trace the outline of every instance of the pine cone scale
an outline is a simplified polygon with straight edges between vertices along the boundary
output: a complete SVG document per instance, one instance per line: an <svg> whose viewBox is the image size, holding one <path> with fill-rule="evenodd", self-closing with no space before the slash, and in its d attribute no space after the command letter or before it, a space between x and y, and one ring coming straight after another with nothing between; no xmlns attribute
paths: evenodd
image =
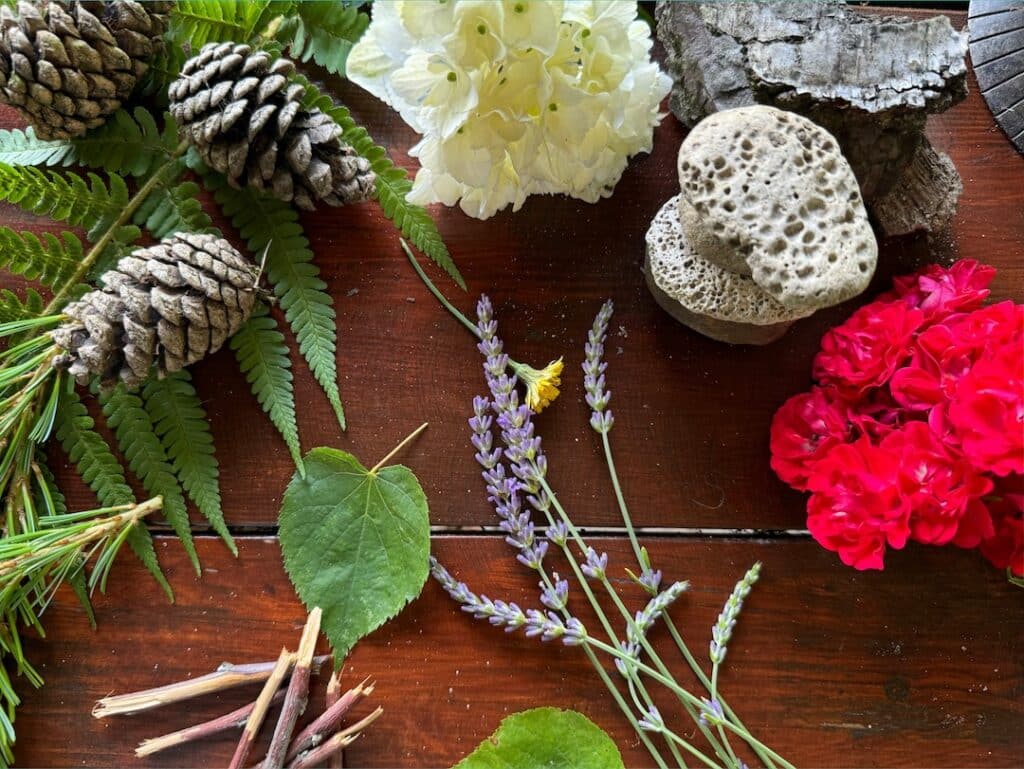
<svg viewBox="0 0 1024 769"><path fill-rule="evenodd" d="M154 370L159 377L174 372L218 350L248 320L257 298L257 267L215 235L180 233L152 247L139 249L120 260L116 268L103 275L103 288L92 291L65 308L66 321L51 334L61 352L53 363L85 384L97 375L105 385L120 380L130 387L139 385Z"/></svg>

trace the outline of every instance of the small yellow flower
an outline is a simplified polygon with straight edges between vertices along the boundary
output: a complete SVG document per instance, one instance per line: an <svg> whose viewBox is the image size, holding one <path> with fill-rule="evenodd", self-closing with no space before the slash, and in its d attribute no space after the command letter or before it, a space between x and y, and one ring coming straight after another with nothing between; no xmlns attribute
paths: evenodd
<svg viewBox="0 0 1024 769"><path fill-rule="evenodd" d="M526 364L516 363L510 363L519 380L527 387L526 403L531 410L538 413L552 403L559 395L560 378L564 365L561 357L549 363L545 368L538 370Z"/></svg>

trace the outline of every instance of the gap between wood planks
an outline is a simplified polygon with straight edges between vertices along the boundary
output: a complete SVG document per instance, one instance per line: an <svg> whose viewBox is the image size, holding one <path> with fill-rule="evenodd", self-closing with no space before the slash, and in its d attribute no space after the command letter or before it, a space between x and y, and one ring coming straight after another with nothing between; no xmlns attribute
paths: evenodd
<svg viewBox="0 0 1024 769"><path fill-rule="evenodd" d="M810 539L810 532L806 529L719 528L715 527L635 527L636 536L643 538L666 539L675 538L684 539L706 538L728 540L777 540ZM431 525L431 536L490 537L504 537L505 533L496 525ZM278 526L250 526L243 525L228 527L234 538L258 538L277 537ZM626 528L618 526L578 526L579 532L592 536L627 538ZM150 525L151 531L158 536L175 536L169 527L163 524ZM194 537L205 537L220 538L211 528L196 527L192 529ZM537 532L546 532L547 526L537 526Z"/></svg>

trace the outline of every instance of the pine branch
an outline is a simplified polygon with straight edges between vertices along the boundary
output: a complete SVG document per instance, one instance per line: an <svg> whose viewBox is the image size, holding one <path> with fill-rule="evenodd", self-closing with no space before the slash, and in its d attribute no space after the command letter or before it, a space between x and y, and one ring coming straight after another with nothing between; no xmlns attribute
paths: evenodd
<svg viewBox="0 0 1024 769"><path fill-rule="evenodd" d="M48 232L42 233L42 239L31 232L18 233L6 227L0 227L0 267L7 269L11 272L50 287L56 287L70 282L84 257L84 251L81 243L76 236L69 232L63 232L60 239Z"/></svg>
<svg viewBox="0 0 1024 769"><path fill-rule="evenodd" d="M107 183L94 173L88 173L88 180L77 174L68 172L64 174L43 171L29 166L14 167L0 163L0 199L17 205L26 211L87 229L89 241L95 241L116 219L128 202L129 192L124 180L118 174L109 174Z"/></svg>
<svg viewBox="0 0 1024 769"><path fill-rule="evenodd" d="M184 548L197 574L201 576L201 569L192 537L191 528L183 492L151 419L138 395L129 392L122 383L108 390L99 392L98 398L109 427L114 431L120 448L133 472L142 482L148 493L162 496L164 515L182 542Z"/></svg>
<svg viewBox="0 0 1024 769"><path fill-rule="evenodd" d="M106 442L94 429L95 423L76 392L70 389L61 396L55 424L55 436L70 459L76 466L80 475L98 497L100 504L106 507L134 502L134 494L126 482L123 469ZM133 529L128 542L140 560L172 601L174 594L159 565L151 537L145 526L138 526Z"/></svg>
<svg viewBox="0 0 1024 769"><path fill-rule="evenodd" d="M376 144L364 128L356 124L347 108L334 104L333 100L319 91L316 86L300 75L295 75L294 80L306 88L304 104L307 108L317 107L330 116L343 129L342 140L370 162L376 176L376 194L384 213L413 244L442 268L458 286L465 290L465 283L438 231L435 222L425 208L408 202L406 198L412 187L406 171L394 165L384 148Z"/></svg>
<svg viewBox="0 0 1024 769"><path fill-rule="evenodd" d="M38 317L42 314L43 306L43 300L39 293L27 287L24 301L20 299L15 293L8 289L0 289L0 323L4 323Z"/></svg>
<svg viewBox="0 0 1024 769"><path fill-rule="evenodd" d="M331 73L345 76L347 58L353 46L365 32L369 22L369 16L356 8L338 3L315 3L301 2L296 5L295 13L285 18L275 38L278 42L287 47L289 57L306 63L311 60Z"/></svg>
<svg viewBox="0 0 1024 769"><path fill-rule="evenodd" d="M257 306L247 324L231 338L230 345L258 401L286 442L293 460L303 477L304 473L297 427L291 366L283 335L278 329L277 323L265 306Z"/></svg>
<svg viewBox="0 0 1024 769"><path fill-rule="evenodd" d="M237 556L237 548L226 526L221 505L218 465L206 412L191 382L191 377L186 369L161 379L153 378L145 385L142 392L146 408L172 466L182 485L199 510L225 542L233 555Z"/></svg>
<svg viewBox="0 0 1024 769"><path fill-rule="evenodd" d="M266 253L266 269L269 281L312 373L325 392L341 427L345 429L345 418L337 382L335 313L331 296L326 291L327 284L319 278L319 270L313 261L314 255L302 230L298 215L289 204L248 189L237 190L227 185L221 176L210 172L203 177L207 186L214 191L215 198L254 254Z"/></svg>

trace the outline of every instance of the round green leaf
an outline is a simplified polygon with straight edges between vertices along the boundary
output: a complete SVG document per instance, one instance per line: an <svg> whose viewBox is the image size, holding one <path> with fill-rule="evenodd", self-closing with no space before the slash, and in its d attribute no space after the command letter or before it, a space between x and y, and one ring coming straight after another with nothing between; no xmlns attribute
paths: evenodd
<svg viewBox="0 0 1024 769"><path fill-rule="evenodd" d="M419 594L428 576L429 538L428 504L419 482L409 469L399 465L382 468L371 474L352 454L329 448L317 448L305 455L305 478L296 473L286 491L279 519L279 534L285 568L302 601L310 608L318 605L323 611L322 628L340 662L358 640L382 625Z"/></svg>
<svg viewBox="0 0 1024 769"><path fill-rule="evenodd" d="M591 769L623 769L624 764L616 745L603 730L586 717L575 711L545 707L524 711L505 718L495 733L452 769L577 769L582 766Z"/></svg>

